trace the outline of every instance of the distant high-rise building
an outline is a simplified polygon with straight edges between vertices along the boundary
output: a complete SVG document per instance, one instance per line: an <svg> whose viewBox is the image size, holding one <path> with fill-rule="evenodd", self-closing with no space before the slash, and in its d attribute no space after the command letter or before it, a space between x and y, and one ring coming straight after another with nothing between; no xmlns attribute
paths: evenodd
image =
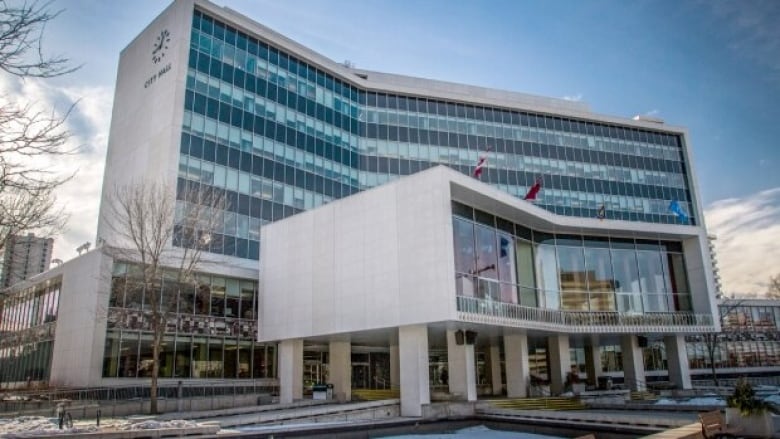
<svg viewBox="0 0 780 439"><path fill-rule="evenodd" d="M710 255L712 266L714 282L715 290L716 297L721 297L723 293L721 279L719 272L719 268L717 262L717 252L715 242L718 236L710 234L708 237Z"/></svg>
<svg viewBox="0 0 780 439"><path fill-rule="evenodd" d="M2 265L0 265L0 285L5 288L43 272L48 270L51 262L53 246L53 238L37 237L31 233L25 236L14 236L10 237L4 249Z"/></svg>

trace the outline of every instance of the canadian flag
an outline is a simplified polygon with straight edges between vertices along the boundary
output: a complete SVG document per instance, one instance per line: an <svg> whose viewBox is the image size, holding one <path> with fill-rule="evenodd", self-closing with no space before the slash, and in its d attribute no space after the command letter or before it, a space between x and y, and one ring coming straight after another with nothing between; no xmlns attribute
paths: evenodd
<svg viewBox="0 0 780 439"><path fill-rule="evenodd" d="M478 162L473 172L473 177L479 179L482 173L482 172L486 165L487 158L487 154L482 154L479 158Z"/></svg>
<svg viewBox="0 0 780 439"><path fill-rule="evenodd" d="M535 184L529 189L525 197L524 196L524 200L536 200L536 197L539 191L541 190L543 181L541 177L537 177Z"/></svg>

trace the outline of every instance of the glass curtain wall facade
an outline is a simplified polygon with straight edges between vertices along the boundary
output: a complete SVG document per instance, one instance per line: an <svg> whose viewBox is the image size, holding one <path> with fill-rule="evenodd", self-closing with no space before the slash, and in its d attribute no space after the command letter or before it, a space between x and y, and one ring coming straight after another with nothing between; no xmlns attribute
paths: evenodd
<svg viewBox="0 0 780 439"><path fill-rule="evenodd" d="M255 344L257 334L255 312L257 289L256 281L204 274L198 274L197 285L176 283L174 275L164 274L161 280L161 304L166 310L166 327L160 354L160 378L267 378L276 376L275 345ZM104 355L103 377L147 377L151 375L153 348L149 306L145 301L143 289L135 276L140 270L140 266L118 262L114 264L108 313L107 330Z"/></svg>
<svg viewBox="0 0 780 439"><path fill-rule="evenodd" d="M524 306L576 311L611 311L627 313L639 313L691 311L691 301L681 244L677 242L557 234L535 231L458 203L453 202L453 223L457 295Z"/></svg>
<svg viewBox="0 0 780 439"><path fill-rule="evenodd" d="M765 305L743 304L738 300L733 299L719 305L722 320L723 330L714 344L714 355L711 359L708 350L708 341L702 336L687 336L688 356L691 369L710 369L714 360L716 369L726 369L756 367L780 367L780 303L771 300Z"/></svg>
<svg viewBox="0 0 780 439"><path fill-rule="evenodd" d="M0 298L0 383L42 381L48 380L51 367L51 360L61 287L61 278L56 278Z"/></svg>
<svg viewBox="0 0 780 439"><path fill-rule="evenodd" d="M193 19L179 165L179 188L192 184L224 191L227 202L221 234L213 239L211 252L256 260L259 256L259 226L441 163L470 175L479 155L491 147L484 181L520 198L539 176L545 181L538 205L557 214L593 218L604 204L607 218L658 223L679 223L678 219L667 210L670 200L677 199L690 215L690 224L697 224L682 151L682 137L676 133L456 102L364 90L340 79L297 57L196 10Z"/></svg>

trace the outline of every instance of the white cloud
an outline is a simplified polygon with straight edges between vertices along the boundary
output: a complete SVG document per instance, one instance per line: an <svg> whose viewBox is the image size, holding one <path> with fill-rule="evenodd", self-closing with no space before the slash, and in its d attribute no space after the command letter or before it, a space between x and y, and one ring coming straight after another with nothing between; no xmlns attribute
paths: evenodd
<svg viewBox="0 0 780 439"><path fill-rule="evenodd" d="M30 79L22 80L6 75L0 77L0 94L9 101L22 104L28 102L47 112L54 109L60 114L65 111L74 103L78 102L67 120L66 125L72 136L68 143L69 148L78 151L70 155L35 159L35 166L44 168L59 175L69 175L75 173L74 177L57 190L57 202L70 217L63 232L59 236L55 236L54 257L66 260L76 256L75 248L87 241L93 242L95 237L100 196L110 120L113 92L109 87L52 87L42 80Z"/></svg>
<svg viewBox="0 0 780 439"><path fill-rule="evenodd" d="M654 109L644 113L644 115L654 117L652 116L656 116L660 114L660 112L658 109Z"/></svg>
<svg viewBox="0 0 780 439"><path fill-rule="evenodd" d="M705 217L709 232L717 235L716 248L718 261L724 292L729 295L736 293L765 293L769 277L780 273L780 267L776 264L780 257L780 187L739 198L735 198L716 201L705 209Z"/></svg>
<svg viewBox="0 0 780 439"><path fill-rule="evenodd" d="M573 95L567 95L562 97L562 99L569 101L573 101L578 102L582 100L584 98L583 97L582 93L577 93Z"/></svg>

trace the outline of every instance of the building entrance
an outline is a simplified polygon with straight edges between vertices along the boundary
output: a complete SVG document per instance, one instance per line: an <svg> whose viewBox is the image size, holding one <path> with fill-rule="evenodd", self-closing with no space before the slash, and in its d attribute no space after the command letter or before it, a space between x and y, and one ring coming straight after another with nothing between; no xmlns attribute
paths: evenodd
<svg viewBox="0 0 780 439"><path fill-rule="evenodd" d="M367 389L372 388L369 377L370 377L369 370L369 363L352 363L352 389Z"/></svg>

